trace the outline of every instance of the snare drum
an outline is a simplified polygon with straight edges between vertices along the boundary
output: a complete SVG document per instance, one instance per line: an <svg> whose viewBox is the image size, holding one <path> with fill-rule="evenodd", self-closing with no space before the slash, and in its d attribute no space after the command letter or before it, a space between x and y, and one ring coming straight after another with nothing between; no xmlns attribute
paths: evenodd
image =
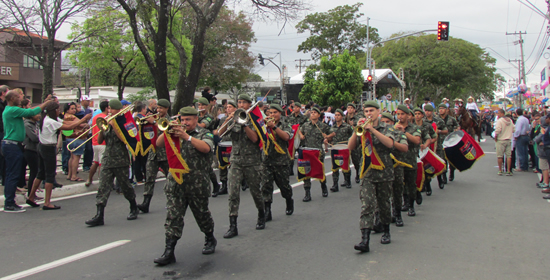
<svg viewBox="0 0 550 280"><path fill-rule="evenodd" d="M444 160L440 158L437 154L427 147L426 149L420 151L419 156L423 164L425 173L430 177L436 176L442 173L445 169L445 164Z"/></svg>
<svg viewBox="0 0 550 280"><path fill-rule="evenodd" d="M349 162L350 156L350 152L347 145L343 144L338 144L333 146L332 145L331 151L332 171L336 171L339 169L341 169L346 172L349 172L350 168Z"/></svg>
<svg viewBox="0 0 550 280"><path fill-rule="evenodd" d="M230 164L230 160L232 148L232 142L230 141L225 141L218 143L217 154L217 156L219 164L219 169L224 169Z"/></svg>

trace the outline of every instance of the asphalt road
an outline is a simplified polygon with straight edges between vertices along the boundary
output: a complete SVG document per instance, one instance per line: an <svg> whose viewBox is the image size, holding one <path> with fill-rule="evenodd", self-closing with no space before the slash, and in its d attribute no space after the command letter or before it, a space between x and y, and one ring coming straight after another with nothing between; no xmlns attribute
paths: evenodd
<svg viewBox="0 0 550 280"><path fill-rule="evenodd" d="M360 205L358 184L353 183L353 188L330 194L328 198L322 198L319 182L313 182L313 201L307 203L301 202L304 192L301 186L294 187L295 211L291 217L284 214L284 201L279 194L274 195L273 221L268 222L265 230L254 230L257 214L248 190L241 193L241 207L238 221L239 235L232 239L222 239L229 225L227 195L211 198L210 206L215 222L215 233L218 243L215 255L201 255L204 238L189 210L183 236L176 248L177 263L164 267L156 267L152 261L164 251L164 237L165 199L161 189L164 182L157 183L150 214L141 214L136 221L126 221L129 207L124 197L113 192L106 210L105 226L87 228L84 222L95 214L94 194L55 202L63 208L58 211L44 211L32 208L21 214L0 213L0 278L35 268L34 273L24 279L489 279L548 279L550 272L546 263L548 255L545 242L550 231L550 224L545 222L550 206L535 186L538 178L532 173L519 173L512 177L496 176L496 159L492 139L481 145L488 154L478 161L473 169L456 175L456 179L441 190L432 182L434 191L432 197L424 197L424 203L416 207L417 217L404 217L405 226L401 228L391 225L392 243L388 245L379 244L380 234L371 235L371 252L361 254L352 248L360 240L359 221ZM66 258L120 240L127 240L125 244L82 258ZM136 192L141 203L142 187L137 187ZM332 186L332 178L328 176L328 186ZM38 266L51 264L41 270ZM59 259L64 262L50 265ZM326 172L330 168L325 160Z"/></svg>

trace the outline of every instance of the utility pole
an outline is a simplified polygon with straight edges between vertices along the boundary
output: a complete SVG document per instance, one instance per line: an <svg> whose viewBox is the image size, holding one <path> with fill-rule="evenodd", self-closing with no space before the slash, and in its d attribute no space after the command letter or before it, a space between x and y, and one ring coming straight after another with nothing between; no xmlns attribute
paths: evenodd
<svg viewBox="0 0 550 280"><path fill-rule="evenodd" d="M518 68L517 66L518 72L518 80L517 85L518 87L521 82L521 60L516 59L514 60L509 60L509 62L517 62L518 64ZM521 109L521 93L520 95L518 91L518 104Z"/></svg>
<svg viewBox="0 0 550 280"><path fill-rule="evenodd" d="M294 60L299 62L299 64L295 67L299 69L299 73L301 73L302 65L302 61L304 66L304 68L308 66L304 63L312 60L310 59L298 59Z"/></svg>
<svg viewBox="0 0 550 280"><path fill-rule="evenodd" d="M515 41L514 44L518 44L520 45L521 57L521 67L519 68L521 72L520 73L520 83L523 82L526 86L526 81L525 66L524 57L523 44L524 42L522 38L522 35L527 34L526 32L520 32L522 31L518 32L510 33L506 32L506 35L519 35L519 41ZM518 94L519 99L520 103L519 102L519 107L522 108L521 98L521 94Z"/></svg>

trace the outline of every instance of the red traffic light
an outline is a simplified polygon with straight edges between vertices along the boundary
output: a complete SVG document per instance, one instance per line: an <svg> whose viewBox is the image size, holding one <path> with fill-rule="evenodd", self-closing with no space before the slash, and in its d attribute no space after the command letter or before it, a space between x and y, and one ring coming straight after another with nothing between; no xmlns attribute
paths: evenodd
<svg viewBox="0 0 550 280"><path fill-rule="evenodd" d="M438 23L438 27L437 38L439 40L448 41L449 37L449 22L443 22L439 21Z"/></svg>
<svg viewBox="0 0 550 280"><path fill-rule="evenodd" d="M368 75L367 80L369 82L371 82L373 78L372 79L372 75Z"/></svg>

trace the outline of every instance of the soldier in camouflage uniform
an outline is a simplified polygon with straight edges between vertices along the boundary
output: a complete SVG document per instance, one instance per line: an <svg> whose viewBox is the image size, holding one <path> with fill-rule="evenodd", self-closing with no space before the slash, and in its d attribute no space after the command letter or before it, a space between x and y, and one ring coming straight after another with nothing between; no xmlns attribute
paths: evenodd
<svg viewBox="0 0 550 280"><path fill-rule="evenodd" d="M301 105L299 102L295 102L293 112L289 115L285 117L285 121L291 128L293 125L300 124L301 127L306 121L307 123L307 117L301 113ZM290 160L289 173L290 171L289 175L292 176L294 175L293 166L294 168L294 160ZM297 150L300 147L296 147Z"/></svg>
<svg viewBox="0 0 550 280"><path fill-rule="evenodd" d="M441 104L439 107L439 113L440 117L444 122L446 125L448 129L448 133L446 136L451 133L455 131L456 131L459 126L458 122L457 121L454 117L450 115L450 111L445 105L445 108L441 107ZM442 157L445 161L447 166L450 170L450 173L449 180L452 181L454 180L454 173L455 169L451 164L450 166L446 158L447 157ZM445 184L447 184L447 171L444 171L442 175L444 185Z"/></svg>
<svg viewBox="0 0 550 280"><path fill-rule="evenodd" d="M428 149L431 144L435 142L437 135L431 124L424 120L425 112L418 107L414 109L414 124L418 126L421 131L421 137L420 150ZM414 201L415 197L409 197L410 201L411 201L410 205L404 205L401 211L409 211L409 216L415 216L414 208L409 210L409 207L414 207ZM416 190L416 200L417 204L422 204L422 196L420 191ZM432 192L431 187L424 184L423 189L429 197ZM418 157L418 153L416 156Z"/></svg>
<svg viewBox="0 0 550 280"><path fill-rule="evenodd" d="M356 129L355 128L359 119L364 117L360 112L356 113L356 106L352 103L347 103L347 113L345 118L345 122L352 126L352 129ZM360 147L356 147L358 148L351 150L351 156L352 162L355 168L356 172L355 182L358 183L360 182L360 173L362 161L362 153Z"/></svg>
<svg viewBox="0 0 550 280"><path fill-rule="evenodd" d="M300 127L299 133L301 141L301 146L303 147L319 149L320 153L320 161L324 162L325 155L325 151L323 147L323 143L328 144L327 136L330 132L330 127L326 124L319 120L320 115L320 111L317 107L313 107L310 112L310 120ZM304 179L304 185L305 195L303 199L304 202L308 202L311 201L311 179ZM326 184L326 177L325 180L321 182L322 196L327 198L328 194L328 190ZM324 169L322 172L324 173Z"/></svg>
<svg viewBox="0 0 550 280"><path fill-rule="evenodd" d="M396 130L399 130L404 133L407 139L408 151L404 155L403 161L412 167L404 167L403 174L404 186L403 197L405 198L404 205L412 205L412 207L407 207L409 216L415 216L414 201L417 191L416 185L417 173L417 164L418 150L422 140L421 139L422 133L420 127L410 122L409 119L411 112L405 105L399 105L396 114L399 121L395 126ZM402 226L403 222L401 216L401 205L400 201L396 200L394 195L394 201L393 208L397 226Z"/></svg>
<svg viewBox="0 0 550 280"><path fill-rule="evenodd" d="M210 194L210 190L208 182L208 168L211 164L211 152L214 148L213 134L208 130L198 126L198 111L191 107L184 107L179 112L182 122L186 127L174 127L172 135L177 141L181 141L180 152L182 157L186 162L190 172L182 174L183 184L178 184L170 173L164 190L167 197L167 212L165 224L165 231L166 247L162 256L153 261L159 265L166 265L176 261L174 252L177 241L181 238L184 225L184 218L188 207L190 208L200 229L205 235L205 243L201 254L214 254L217 242L214 236L214 221L208 207ZM164 146L164 134L157 139L157 146Z"/></svg>
<svg viewBox="0 0 550 280"><path fill-rule="evenodd" d="M144 198L143 203L137 206L141 212L145 213L149 213L149 206L154 192L154 188L159 168L160 168L166 177L169 171L169 167L166 154L166 149L163 147L157 147L155 151L151 150L149 151L146 166L146 180L144 186ZM159 118L170 118L168 114L168 110L170 109L171 105L169 101L165 99L159 99L157 105L157 111ZM150 123L154 123L154 119L150 118L149 121ZM161 134L162 132L157 129L157 133Z"/></svg>
<svg viewBox="0 0 550 280"><path fill-rule="evenodd" d="M115 120L111 120L108 131L103 132L98 135L98 143L102 144L104 140L106 144L105 152L101 162L102 170L100 174L100 183L96 197L97 214L85 223L91 227L100 225L104 225L104 212L112 187L115 176L119 183L125 198L130 202L130 213L127 217L127 220L136 220L139 212L135 198L135 192L129 181L129 172L130 160L128 150L125 144L122 140L124 136L115 130L113 126ZM123 107L121 103L118 99L112 99L109 103L110 108L113 115L119 112Z"/></svg>
<svg viewBox="0 0 550 280"><path fill-rule="evenodd" d="M329 141L331 141L332 145L336 145L340 142L347 142L353 133L353 127L344 121L344 112L340 109L335 110L335 120L334 124L330 129L330 134L328 135ZM339 192L338 180L339 182L339 170L337 170L332 172L333 181L333 185L330 190L333 192ZM351 188L351 169L347 172L342 170L343 174L344 174L345 182L342 186L347 188Z"/></svg>
<svg viewBox="0 0 550 280"><path fill-rule="evenodd" d="M207 113L207 109L209 104L209 102L206 98L202 97L198 99L199 118L198 122L199 120L198 126L202 127L212 132L214 128L212 127L215 123L215 119L211 115ZM214 198L218 194L220 187L215 173L212 166L214 159L214 150L212 150L211 155L211 164L209 170L209 177L212 183L213 188L213 192Z"/></svg>
<svg viewBox="0 0 550 280"><path fill-rule="evenodd" d="M228 231L224 234L224 238L231 238L238 235L237 220L240 201L240 186L244 177L250 189L251 194L258 211L258 218L256 226L257 231L265 228L265 218L264 205L260 188L262 167L261 164L261 151L258 145L260 140L258 135L251 122L243 125L236 123L229 133L232 141L231 162L229 169L229 209L230 227ZM238 105L239 109L247 110L251 107L252 101L250 97L245 94L241 94L238 98ZM220 129L218 133L223 134L228 126L235 121L232 113L227 117L232 119L226 122L225 128Z"/></svg>
<svg viewBox="0 0 550 280"><path fill-rule="evenodd" d="M216 195L214 192L212 196L215 197L218 195L228 194L227 184L228 178L228 173L229 167L227 167L223 169L219 168L220 179L222 186ZM220 121L218 128L214 131L214 135L220 135L218 132L219 128L225 123L228 117L227 116L228 115L232 113L237 109L236 103L232 100L227 101L226 114ZM230 142L231 140L230 136L231 135L227 134L222 137L220 141L223 142Z"/></svg>
<svg viewBox="0 0 550 280"><path fill-rule="evenodd" d="M384 229L384 233L381 239L381 244L389 244L391 241L389 226L391 222L390 198L391 194L391 187L394 175L393 161L390 154L394 146L395 138L395 130L378 119L380 112L378 103L374 101L369 101L364 104L364 113L366 117L372 119L374 123L365 125L365 133L371 133L373 145L384 167L382 171L374 168L369 169L362 181L360 194L360 198L362 203L361 212L360 227L362 234L362 238L360 243L354 246L355 249L364 252L369 252L369 247L370 234L374 224L374 216L377 205L380 212L380 219ZM349 141L348 147L352 150L361 144L361 139L354 133ZM367 119L361 119L357 125L363 125Z"/></svg>
<svg viewBox="0 0 550 280"><path fill-rule="evenodd" d="M289 164L288 143L291 137L292 131L289 125L280 121L283 110L279 104L271 104L269 111L269 116L274 120L267 122L268 133L273 133L276 142L284 153L278 152L274 143L269 143L268 155L265 155L263 159L264 172L263 177L264 182L262 189L263 198L265 205L266 221L272 221L271 205L273 200L273 182L275 182L280 190L282 196L286 201L286 215L292 215L294 208L294 201L292 198L292 189L289 183Z"/></svg>
<svg viewBox="0 0 550 280"><path fill-rule="evenodd" d="M436 154L443 159L445 159L444 151L442 145L445 138L448 133L447 127L445 123L440 117L434 116L433 112L434 108L431 105L429 106L426 105L424 109L426 114L425 120L430 124L435 123L437 127L437 132ZM439 188L442 189L444 188L444 184L443 179L441 174L437 176L438 184ZM431 181L431 177L426 176L426 185L430 185ZM444 104L442 105L447 107Z"/></svg>

